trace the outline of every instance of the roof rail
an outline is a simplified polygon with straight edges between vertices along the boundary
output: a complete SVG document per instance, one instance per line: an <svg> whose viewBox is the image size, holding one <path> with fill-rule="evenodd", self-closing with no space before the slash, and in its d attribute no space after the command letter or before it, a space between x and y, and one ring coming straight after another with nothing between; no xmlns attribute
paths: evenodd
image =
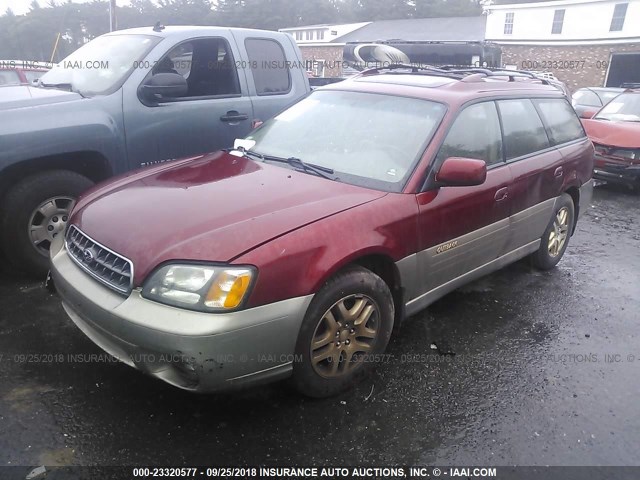
<svg viewBox="0 0 640 480"><path fill-rule="evenodd" d="M368 69L360 72L359 76L375 75L386 71L393 72L396 70L409 70L413 73L427 73L436 76L443 76L451 78L460 79L464 78L465 74L445 70L441 68L429 65L414 65L397 63L399 64L392 64Z"/></svg>
<svg viewBox="0 0 640 480"><path fill-rule="evenodd" d="M546 79L538 76L530 72L518 70L510 70L494 68L462 68L447 66L443 66L441 69L452 72L462 74L478 74L489 77L507 77L510 82L515 81L515 78L528 78L534 80L538 80L543 84L550 85L550 82ZM479 77L473 76L475 77L467 77L466 81L470 81Z"/></svg>

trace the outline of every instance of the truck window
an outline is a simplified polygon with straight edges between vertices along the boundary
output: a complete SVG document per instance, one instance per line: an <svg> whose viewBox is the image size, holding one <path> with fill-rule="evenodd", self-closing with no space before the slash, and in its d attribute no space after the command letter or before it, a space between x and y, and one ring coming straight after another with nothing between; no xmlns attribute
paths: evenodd
<svg viewBox="0 0 640 480"><path fill-rule="evenodd" d="M245 41L245 47L247 51L249 63L256 87L257 95L268 95L287 94L291 89L291 80L289 69L297 67L286 60L285 53L281 45L274 40L266 39L250 38Z"/></svg>
<svg viewBox="0 0 640 480"><path fill-rule="evenodd" d="M188 97L231 96L241 95L237 72L230 47L224 38L209 38L195 40L178 45L160 60L153 68L153 74L164 73L176 73L186 77L188 88Z"/></svg>

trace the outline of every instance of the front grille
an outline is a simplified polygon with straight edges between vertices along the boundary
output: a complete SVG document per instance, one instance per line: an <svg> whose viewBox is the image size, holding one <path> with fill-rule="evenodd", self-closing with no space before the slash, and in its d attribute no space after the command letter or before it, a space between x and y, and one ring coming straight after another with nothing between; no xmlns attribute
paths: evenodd
<svg viewBox="0 0 640 480"><path fill-rule="evenodd" d="M72 259L84 270L96 279L112 289L122 293L128 294L132 290L133 265L130 260L112 251L90 238L72 224L68 229L66 236L66 247Z"/></svg>

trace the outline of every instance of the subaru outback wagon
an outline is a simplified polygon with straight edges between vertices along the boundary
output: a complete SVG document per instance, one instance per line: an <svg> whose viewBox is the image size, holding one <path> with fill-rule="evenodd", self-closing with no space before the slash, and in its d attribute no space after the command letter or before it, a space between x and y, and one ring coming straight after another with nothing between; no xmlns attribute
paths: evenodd
<svg viewBox="0 0 640 480"><path fill-rule="evenodd" d="M590 203L594 150L566 96L545 81L522 74L479 70L449 71L400 67L368 71L336 85L323 87L264 124L230 150L177 161L124 176L90 190L76 204L65 233L51 248L51 273L67 314L92 341L122 362L176 386L193 391L207 391L286 378L302 393L312 396L329 396L349 387L371 368L401 321L461 285L527 256L541 269L554 268L566 250L580 212Z"/></svg>

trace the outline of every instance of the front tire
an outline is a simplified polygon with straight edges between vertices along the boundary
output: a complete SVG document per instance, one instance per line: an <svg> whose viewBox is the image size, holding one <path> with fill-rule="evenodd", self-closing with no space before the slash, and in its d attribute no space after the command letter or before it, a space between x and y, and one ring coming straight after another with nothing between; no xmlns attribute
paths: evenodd
<svg viewBox="0 0 640 480"><path fill-rule="evenodd" d="M22 180L8 192L4 200L2 220L2 244L7 260L16 268L32 276L44 278L48 269L49 261L48 254L51 243L56 236L63 234L72 207L77 196L93 184L88 178L74 172L62 170L56 170L33 175Z"/></svg>
<svg viewBox="0 0 640 480"><path fill-rule="evenodd" d="M360 380L373 366L378 356L384 352L392 333L394 316L394 305L391 293L385 282L372 272L361 267L351 267L329 280L314 298L303 321L296 346L296 359L292 379L293 386L304 395L319 398L335 395L349 388Z"/></svg>
<svg viewBox="0 0 640 480"><path fill-rule="evenodd" d="M533 265L539 269L544 270L549 270L557 265L565 253L574 226L575 208L572 197L566 193L561 195L556 205L550 222L541 239L540 249L531 256Z"/></svg>

